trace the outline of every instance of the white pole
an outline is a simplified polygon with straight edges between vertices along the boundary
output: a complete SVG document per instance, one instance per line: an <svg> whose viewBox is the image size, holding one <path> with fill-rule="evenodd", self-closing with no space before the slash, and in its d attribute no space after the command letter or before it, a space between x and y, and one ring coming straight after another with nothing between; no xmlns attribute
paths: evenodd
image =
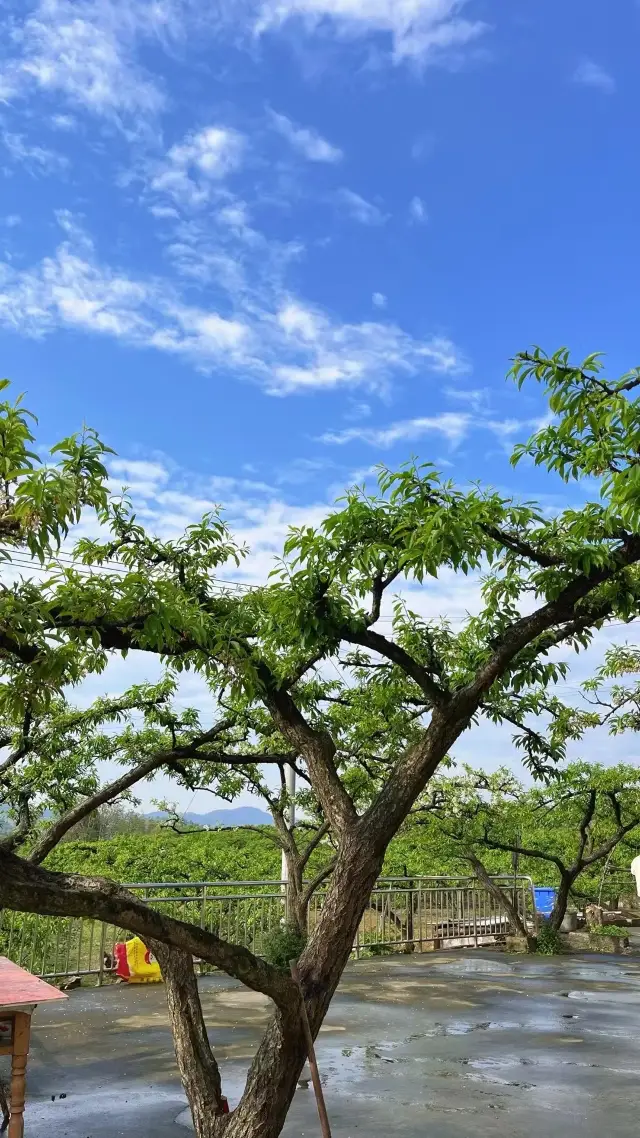
<svg viewBox="0 0 640 1138"><path fill-rule="evenodd" d="M285 774L287 794L289 798L289 805L286 814L286 819L291 829L295 824L295 812L296 774L294 766L287 766ZM285 853L283 850L281 864L281 880L285 887L288 880L288 867Z"/></svg>

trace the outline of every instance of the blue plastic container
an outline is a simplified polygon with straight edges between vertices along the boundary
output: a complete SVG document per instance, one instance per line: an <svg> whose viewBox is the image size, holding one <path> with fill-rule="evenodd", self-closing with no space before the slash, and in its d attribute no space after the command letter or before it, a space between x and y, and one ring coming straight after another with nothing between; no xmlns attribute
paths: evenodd
<svg viewBox="0 0 640 1138"><path fill-rule="evenodd" d="M539 887L535 887L534 892L536 910L541 916L549 917L553 910L557 895L557 890L553 888Z"/></svg>

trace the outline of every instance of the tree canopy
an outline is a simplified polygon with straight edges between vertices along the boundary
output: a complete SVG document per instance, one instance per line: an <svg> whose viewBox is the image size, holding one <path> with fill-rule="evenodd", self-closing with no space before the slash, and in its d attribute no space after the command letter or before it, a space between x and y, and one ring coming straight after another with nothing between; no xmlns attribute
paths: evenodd
<svg viewBox="0 0 640 1138"><path fill-rule="evenodd" d="M251 764L298 765L308 782L311 808L331 833L338 854L320 919L299 962L302 990L313 1032L318 1030L351 949L356 928L389 844L461 736L483 715L515 726L525 763L545 775L563 739L540 751L529 724L548 688L568 671L562 652L585 648L606 621L631 621L640 612L639 369L609 381L596 355L575 366L564 349L549 358L541 350L517 356L511 374L518 384L538 382L549 400L549 419L513 455L581 487L582 502L553 513L480 484L460 487L427 464L412 462L397 471L381 470L376 493L353 487L318 526L293 530L268 584L241 594L224 587L224 577L245 556L219 512L210 513L176 540L161 541L144 529L127 499L110 497L104 464L106 448L88 429L58 445L47 463L37 464L28 414L20 403L0 405L0 458L5 474L0 535L7 560L22 547L49 569L44 582L21 578L4 584L0 593L0 660L5 688L4 710L13 732L57 716L62 692L105 668L111 655L136 649L160 658L172 680L185 670L196 670L207 683L212 699L206 724L198 718L143 723L141 730L161 731L169 746L148 757L190 777L189 764L220 764L222 780ZM102 918L137 932L157 947L167 982L178 1056L200 1138L221 1134L220 1076L208 1048L189 955L194 952L272 998L277 1009L252 1066L245 1093L226 1130L231 1135L274 1137L280 1132L306 1050L298 1016L300 993L293 980L247 951L189 925L169 920L113 883L47 871L27 848L22 855L0 846L0 903L11 908ZM456 629L445 616L426 620L392 592L405 579L428 593L429 581L444 572L481 577L480 609ZM70 561L59 551L71 525L89 510L95 533L73 542ZM389 631L381 632L382 609L392 617Z"/></svg>

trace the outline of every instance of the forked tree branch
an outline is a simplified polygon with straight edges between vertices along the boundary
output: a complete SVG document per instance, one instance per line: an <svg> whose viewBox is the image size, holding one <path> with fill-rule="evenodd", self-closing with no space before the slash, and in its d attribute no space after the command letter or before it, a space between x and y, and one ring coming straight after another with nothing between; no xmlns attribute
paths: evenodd
<svg viewBox="0 0 640 1138"><path fill-rule="evenodd" d="M430 704L438 706L446 703L449 693L437 683L427 669L417 661L404 648L377 632L368 628L354 629L346 627L340 631L342 638L347 642L360 645L382 656L397 666L418 685L427 698Z"/></svg>

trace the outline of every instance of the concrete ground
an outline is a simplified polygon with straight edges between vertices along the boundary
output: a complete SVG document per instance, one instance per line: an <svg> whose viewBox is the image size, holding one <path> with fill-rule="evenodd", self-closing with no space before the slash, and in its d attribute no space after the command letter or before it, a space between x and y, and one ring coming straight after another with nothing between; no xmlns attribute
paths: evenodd
<svg viewBox="0 0 640 1138"><path fill-rule="evenodd" d="M318 1040L318 1056L334 1138L523 1138L558 1135L564 1138L628 1138L637 1134L640 1104L640 959L624 957L525 958L480 951L368 960L350 965ZM35 1011L26 1118L26 1138L186 1138L189 1132L176 1121L186 1106L175 1070L162 986L80 989L70 993L68 1002ZM231 1106L238 1100L249 1061L269 1013L266 1001L220 975L201 981L205 1014ZM288 1138L318 1138L319 1128L311 1089L298 1089L284 1133Z"/></svg>

